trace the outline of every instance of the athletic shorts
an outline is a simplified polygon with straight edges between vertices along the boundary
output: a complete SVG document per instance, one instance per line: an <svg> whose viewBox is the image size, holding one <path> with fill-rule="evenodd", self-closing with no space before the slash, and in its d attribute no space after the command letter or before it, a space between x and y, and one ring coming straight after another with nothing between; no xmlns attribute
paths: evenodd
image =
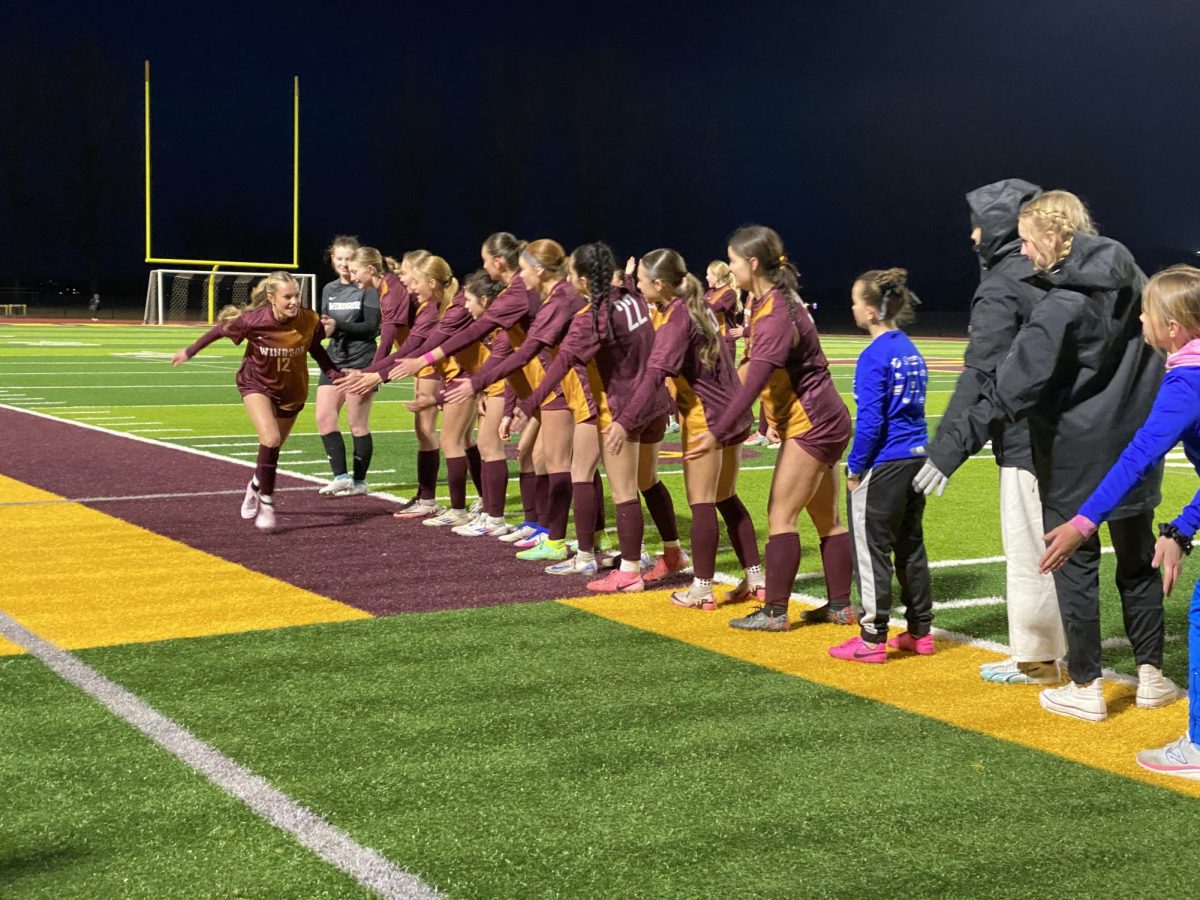
<svg viewBox="0 0 1200 900"><path fill-rule="evenodd" d="M791 438L804 450L820 462L831 467L838 465L851 439L851 430L849 413L842 417L834 424L811 429L804 433Z"/></svg>
<svg viewBox="0 0 1200 900"><path fill-rule="evenodd" d="M305 400L293 401L281 400L276 396L257 389L249 389L240 392L243 397L256 394L266 397L271 401L275 417L279 419L293 419L301 412L305 405Z"/></svg>
<svg viewBox="0 0 1200 900"><path fill-rule="evenodd" d="M664 439L668 423L668 417L665 413L650 420L627 434L627 441L644 444L660 443Z"/></svg>

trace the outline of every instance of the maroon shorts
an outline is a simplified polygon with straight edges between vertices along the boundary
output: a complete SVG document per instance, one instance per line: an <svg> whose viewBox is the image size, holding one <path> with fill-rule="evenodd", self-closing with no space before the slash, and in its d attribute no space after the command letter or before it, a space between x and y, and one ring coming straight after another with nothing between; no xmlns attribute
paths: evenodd
<svg viewBox="0 0 1200 900"><path fill-rule="evenodd" d="M664 439L668 423L668 417L665 413L646 422L636 429L627 434L627 441L644 444L650 444L659 443Z"/></svg>
<svg viewBox="0 0 1200 900"><path fill-rule="evenodd" d="M570 411L570 407L566 399L561 390L556 390L552 399L542 404L540 409L544 411Z"/></svg>
<svg viewBox="0 0 1200 900"><path fill-rule="evenodd" d="M294 419L305 406L305 401L291 401L283 400L262 390L244 389L239 392L243 397L255 394L263 396L271 401L275 417L279 419Z"/></svg>
<svg viewBox="0 0 1200 900"><path fill-rule="evenodd" d="M838 465L850 441L852 434L850 417L848 413L831 423L824 424L792 438L806 452L825 465L834 467Z"/></svg>

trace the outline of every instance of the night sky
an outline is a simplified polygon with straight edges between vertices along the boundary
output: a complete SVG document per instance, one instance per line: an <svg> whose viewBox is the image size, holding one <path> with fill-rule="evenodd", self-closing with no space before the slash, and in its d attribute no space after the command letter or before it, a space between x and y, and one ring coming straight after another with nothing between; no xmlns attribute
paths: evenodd
<svg viewBox="0 0 1200 900"><path fill-rule="evenodd" d="M0 42L0 286L56 279L116 292L143 283L142 60L153 63L155 254L203 258L290 258L291 77L301 77L301 264L326 278L320 250L335 232L350 232L392 254L421 246L446 257L461 275L477 266L480 239L497 229L576 244L606 239L621 257L665 245L680 249L695 272L723 253L726 235L739 224L757 220L779 230L804 277L806 297L840 309L853 276L868 268L903 264L929 311L965 308L976 274L963 193L981 184L1009 176L1076 191L1089 203L1102 231L1128 244L1146 270L1194 257L1200 246L1200 5L1172 0L1048 0L1004 3L722 2L421 4L215 3L181 13L164 4L97 4L94 10L49 0L8 16Z"/></svg>

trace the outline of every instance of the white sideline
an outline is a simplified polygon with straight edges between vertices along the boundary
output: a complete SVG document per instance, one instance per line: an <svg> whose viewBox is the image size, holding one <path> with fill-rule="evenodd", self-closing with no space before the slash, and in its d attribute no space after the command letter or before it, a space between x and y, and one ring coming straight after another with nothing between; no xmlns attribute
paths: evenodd
<svg viewBox="0 0 1200 900"><path fill-rule="evenodd" d="M271 824L293 836L296 841L332 865L353 877L359 884L387 898L434 898L442 896L433 888L374 850L361 844L242 765L195 736L131 692L113 682L69 652L44 639L0 611L0 634L23 648L59 676L104 705L110 711Z"/></svg>

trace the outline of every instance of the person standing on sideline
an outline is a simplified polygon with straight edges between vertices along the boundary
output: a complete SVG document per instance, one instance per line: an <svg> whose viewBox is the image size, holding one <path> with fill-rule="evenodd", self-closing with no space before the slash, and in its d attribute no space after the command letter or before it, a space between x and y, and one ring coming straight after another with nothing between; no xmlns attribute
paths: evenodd
<svg viewBox="0 0 1200 900"><path fill-rule="evenodd" d="M362 369L371 363L376 351L376 340L380 327L380 296L374 287L358 285L351 274L350 262L360 245L356 237L338 234L326 251L337 278L324 286L321 299L321 324L328 343L327 351L339 369ZM375 392L360 396L345 394L322 374L318 383L315 414L317 427L333 477L329 483L319 489L321 495L338 497L368 493L366 478L373 453L373 440L370 431L369 417ZM339 413L345 405L353 446L353 472L348 471L344 438L339 429Z"/></svg>
<svg viewBox="0 0 1200 900"><path fill-rule="evenodd" d="M254 519L256 527L267 532L277 527L273 496L279 452L306 401L309 375L305 357L311 355L324 375L332 381L343 377L320 342L324 333L316 312L300 308L300 287L292 275L278 270L263 278L251 292L251 305L235 317L217 324L187 348L177 351L170 360L175 367L186 362L202 349L225 336L237 344L247 341L246 351L235 380L259 442L255 474L248 485L241 508L243 519Z"/></svg>
<svg viewBox="0 0 1200 900"><path fill-rule="evenodd" d="M912 321L918 300L907 286L907 271L900 268L864 272L852 285L852 313L857 326L871 334L872 341L857 359L854 382L857 416L853 443L847 463L848 514L861 602L860 635L829 649L831 657L865 663L885 663L887 647L929 656L936 650L931 636L932 606L929 566L923 540L922 522L926 497L913 489L912 480L924 462L927 437L925 406L928 376L925 360L901 327ZM887 635L892 598L893 553L908 629L890 640Z"/></svg>
<svg viewBox="0 0 1200 900"><path fill-rule="evenodd" d="M94 292L90 300L89 301L88 308L91 314L91 321L98 321L98 313L101 307L101 298L99 292Z"/></svg>

